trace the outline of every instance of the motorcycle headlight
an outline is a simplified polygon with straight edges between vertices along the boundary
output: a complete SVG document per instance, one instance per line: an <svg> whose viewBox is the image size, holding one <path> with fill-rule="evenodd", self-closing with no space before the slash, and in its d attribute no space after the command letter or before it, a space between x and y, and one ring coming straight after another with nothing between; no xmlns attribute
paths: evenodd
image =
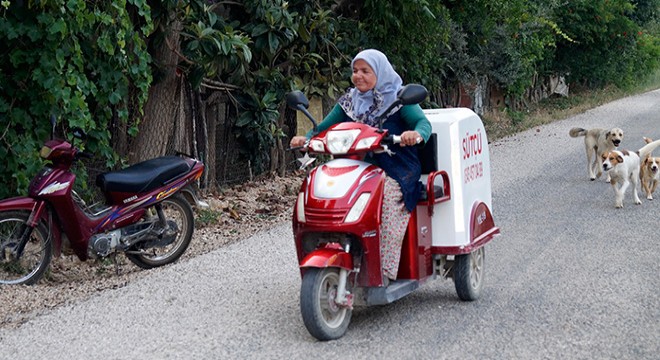
<svg viewBox="0 0 660 360"><path fill-rule="evenodd" d="M355 222L359 219L366 208L370 197L370 193L362 193L359 197L354 204L348 214L344 222L347 223Z"/></svg>
<svg viewBox="0 0 660 360"><path fill-rule="evenodd" d="M332 131L327 134L327 144L329 151L333 154L343 154L347 153L353 143L361 131L358 128L353 130L344 130Z"/></svg>
<svg viewBox="0 0 660 360"><path fill-rule="evenodd" d="M46 146L43 146L40 151L40 153L39 153L41 158L46 159L49 157L52 151L52 149Z"/></svg>

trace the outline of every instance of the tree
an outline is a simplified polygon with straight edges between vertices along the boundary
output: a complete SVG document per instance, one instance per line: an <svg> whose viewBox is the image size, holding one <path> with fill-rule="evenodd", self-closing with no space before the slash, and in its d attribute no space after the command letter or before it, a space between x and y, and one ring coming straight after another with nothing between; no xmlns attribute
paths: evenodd
<svg viewBox="0 0 660 360"><path fill-rule="evenodd" d="M570 2L568 6L558 8L556 15L558 24L575 42L559 41L557 47L557 55L553 67L570 74L570 80L591 87L614 83L619 86L625 86L634 82L658 62L652 58L652 54L657 53L657 45L650 41L643 41L643 31L630 17L635 8L628 0L604 0L590 1L583 0Z"/></svg>

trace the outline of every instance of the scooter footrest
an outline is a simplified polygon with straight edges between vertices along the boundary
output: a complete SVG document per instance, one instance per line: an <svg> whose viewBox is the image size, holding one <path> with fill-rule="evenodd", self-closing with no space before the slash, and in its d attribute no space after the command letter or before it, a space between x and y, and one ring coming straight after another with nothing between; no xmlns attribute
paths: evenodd
<svg viewBox="0 0 660 360"><path fill-rule="evenodd" d="M399 280L395 281L391 281L388 287L372 287L367 289L366 300L367 305L383 305L391 303L401 298L410 293L419 287L420 283L415 280Z"/></svg>

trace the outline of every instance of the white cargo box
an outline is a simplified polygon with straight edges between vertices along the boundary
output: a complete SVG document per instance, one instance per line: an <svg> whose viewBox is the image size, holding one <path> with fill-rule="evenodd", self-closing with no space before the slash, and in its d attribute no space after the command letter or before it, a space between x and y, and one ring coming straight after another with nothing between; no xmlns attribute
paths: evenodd
<svg viewBox="0 0 660 360"><path fill-rule="evenodd" d="M432 227L432 254L461 254L468 253L483 245L499 233L499 229L495 227L491 212L492 206L490 161L487 136L482 121L476 113L466 108L423 110L432 125L432 132L437 136L437 170L447 172L450 185L443 184L442 177L437 176L434 181L437 186L441 184L450 195L449 200L433 204ZM419 206L418 213L426 210L427 206ZM429 175L422 175L422 180L425 184Z"/></svg>

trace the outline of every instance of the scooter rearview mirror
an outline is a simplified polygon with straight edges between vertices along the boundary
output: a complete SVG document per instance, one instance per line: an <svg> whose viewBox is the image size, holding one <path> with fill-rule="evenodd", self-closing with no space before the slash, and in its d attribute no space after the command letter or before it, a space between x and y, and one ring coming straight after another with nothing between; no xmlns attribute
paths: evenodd
<svg viewBox="0 0 660 360"><path fill-rule="evenodd" d="M417 104L423 101L427 97L428 93L427 89L423 86L418 84L408 84L400 89L397 97L401 102L402 105L406 105Z"/></svg>
<svg viewBox="0 0 660 360"><path fill-rule="evenodd" d="M295 90L296 91L289 92L286 96L286 102L289 107L302 112L313 124L313 132L316 133L317 131L317 125L312 115L308 112L307 108L309 107L309 102L305 95L301 91Z"/></svg>
<svg viewBox="0 0 660 360"><path fill-rule="evenodd" d="M309 102L305 95L300 91L296 90L296 91L289 92L286 96L286 102L288 106L294 109L298 110L298 106L301 105L306 109L309 107Z"/></svg>

